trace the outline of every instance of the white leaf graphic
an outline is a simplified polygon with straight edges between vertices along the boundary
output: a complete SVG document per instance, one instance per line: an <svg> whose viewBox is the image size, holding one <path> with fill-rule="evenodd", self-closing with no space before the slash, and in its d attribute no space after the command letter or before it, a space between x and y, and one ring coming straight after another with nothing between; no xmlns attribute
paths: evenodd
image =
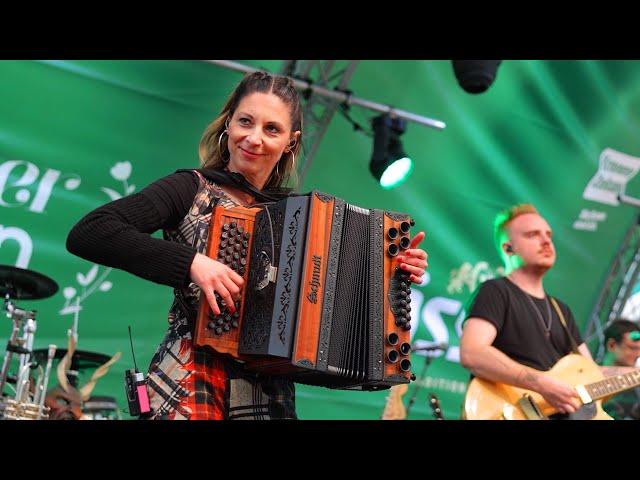
<svg viewBox="0 0 640 480"><path fill-rule="evenodd" d="M115 191L111 189L104 187L102 187L101 190L107 194L111 199L112 200L117 200L123 197L122 196L122 195Z"/></svg>
<svg viewBox="0 0 640 480"><path fill-rule="evenodd" d="M68 190L73 190L77 188L80 185L81 181L80 179L72 178L68 179L65 183L65 188Z"/></svg>
<svg viewBox="0 0 640 480"><path fill-rule="evenodd" d="M102 283L99 288L100 290L105 292L111 289L112 287L112 283L108 281L106 281Z"/></svg>
<svg viewBox="0 0 640 480"><path fill-rule="evenodd" d="M89 271L86 276L87 285L88 284L92 283L96 277L98 270L98 265L94 264L94 265Z"/></svg>
<svg viewBox="0 0 640 480"><path fill-rule="evenodd" d="M113 178L117 180L123 181L128 179L131 173L132 168L131 163L127 161L128 162L118 162L111 168L110 172Z"/></svg>
<svg viewBox="0 0 640 480"><path fill-rule="evenodd" d="M71 305L69 306L64 308L59 311L60 316L61 315L65 315L74 313L79 312L82 308L82 306L78 305Z"/></svg>
<svg viewBox="0 0 640 480"><path fill-rule="evenodd" d="M74 297L76 293L76 289L72 287L66 287L63 291L63 293L64 297L68 300Z"/></svg>
<svg viewBox="0 0 640 480"><path fill-rule="evenodd" d="M77 282L82 286L86 286L90 283L86 280L85 276L78 272L76 276Z"/></svg>
<svg viewBox="0 0 640 480"><path fill-rule="evenodd" d="M129 186L127 190L127 194L130 194L135 191L135 184L134 186L133 184Z"/></svg>

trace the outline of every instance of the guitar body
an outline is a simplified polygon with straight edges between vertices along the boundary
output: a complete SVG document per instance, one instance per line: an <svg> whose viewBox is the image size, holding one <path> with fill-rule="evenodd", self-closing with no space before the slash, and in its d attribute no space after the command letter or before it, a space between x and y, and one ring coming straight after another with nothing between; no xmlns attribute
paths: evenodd
<svg viewBox="0 0 640 480"><path fill-rule="evenodd" d="M524 420L528 418L521 406L520 400L528 394L530 399L544 416L548 416L558 413L555 408L547 403L541 395L535 392L501 383L474 378L469 384L464 401L464 418L470 420L494 420L503 419ZM587 384L603 380L604 376L597 364L583 355L575 354L570 354L560 359L549 371L542 374L574 386ZM583 405L577 412L567 417L571 419L611 420L612 419L602 408L601 399L591 403Z"/></svg>

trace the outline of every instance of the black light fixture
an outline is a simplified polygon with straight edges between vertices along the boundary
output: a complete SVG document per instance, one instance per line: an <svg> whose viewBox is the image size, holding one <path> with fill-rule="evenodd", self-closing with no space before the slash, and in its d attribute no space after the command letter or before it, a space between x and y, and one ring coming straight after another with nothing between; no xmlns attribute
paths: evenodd
<svg viewBox="0 0 640 480"><path fill-rule="evenodd" d="M477 94L485 92L491 86L495 79L498 67L502 61L500 60L452 60L453 70L459 84L467 93Z"/></svg>
<svg viewBox="0 0 640 480"><path fill-rule="evenodd" d="M373 118L372 123L374 134L373 152L370 163L370 171L384 189L390 189L399 185L409 176L413 167L413 162L405 153L401 143L400 136L405 132L407 123L403 118L392 117L388 114L383 114Z"/></svg>

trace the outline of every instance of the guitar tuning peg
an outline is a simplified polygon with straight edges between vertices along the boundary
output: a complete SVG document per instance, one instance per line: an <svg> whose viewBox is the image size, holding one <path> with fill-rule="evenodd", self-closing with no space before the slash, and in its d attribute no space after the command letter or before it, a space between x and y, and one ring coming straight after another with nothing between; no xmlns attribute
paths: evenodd
<svg viewBox="0 0 640 480"><path fill-rule="evenodd" d="M410 377L411 382L412 381L415 381L416 380L416 376L415 373L412 373Z"/></svg>

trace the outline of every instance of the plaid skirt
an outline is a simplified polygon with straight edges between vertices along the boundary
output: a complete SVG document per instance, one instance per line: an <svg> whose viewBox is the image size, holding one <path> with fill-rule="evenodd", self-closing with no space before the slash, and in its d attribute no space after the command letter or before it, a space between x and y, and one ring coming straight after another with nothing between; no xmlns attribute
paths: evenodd
<svg viewBox="0 0 640 480"><path fill-rule="evenodd" d="M151 419L220 420L246 420L297 419L295 408L295 388L293 382L278 376L268 376L245 371L241 364L226 355L222 355L207 347L194 347L190 335L183 335L172 325L152 360L148 372L148 388L151 410Z"/></svg>

